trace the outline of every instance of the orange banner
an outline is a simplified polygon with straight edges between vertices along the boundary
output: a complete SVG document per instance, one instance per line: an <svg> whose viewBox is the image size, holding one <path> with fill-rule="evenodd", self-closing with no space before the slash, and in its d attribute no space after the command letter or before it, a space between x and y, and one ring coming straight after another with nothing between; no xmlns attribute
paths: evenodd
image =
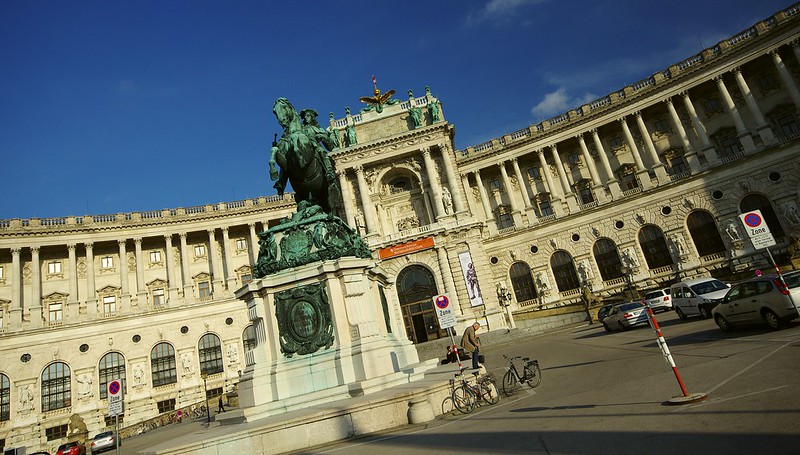
<svg viewBox="0 0 800 455"><path fill-rule="evenodd" d="M412 253L434 247L434 240L431 236L427 238L421 239L414 241L394 246L381 249L378 251L380 259L386 259Z"/></svg>

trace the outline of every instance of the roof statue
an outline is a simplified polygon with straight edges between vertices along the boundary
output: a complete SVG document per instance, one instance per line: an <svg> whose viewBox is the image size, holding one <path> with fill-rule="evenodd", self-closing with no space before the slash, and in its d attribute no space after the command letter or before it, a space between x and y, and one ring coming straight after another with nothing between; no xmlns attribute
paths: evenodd
<svg viewBox="0 0 800 455"><path fill-rule="evenodd" d="M390 99L395 92L395 90L390 90L382 94L378 88L376 78L373 74L372 79L374 89L372 97L360 97L358 100L369 105L361 110L362 112L374 110L378 113L381 113L384 105L391 105L399 103L399 100Z"/></svg>

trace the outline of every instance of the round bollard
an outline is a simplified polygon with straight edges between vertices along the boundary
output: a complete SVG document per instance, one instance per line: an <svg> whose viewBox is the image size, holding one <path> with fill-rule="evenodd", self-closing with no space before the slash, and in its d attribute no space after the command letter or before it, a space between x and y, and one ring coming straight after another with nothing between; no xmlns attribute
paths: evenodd
<svg viewBox="0 0 800 455"><path fill-rule="evenodd" d="M434 420L435 416L433 409L427 397L415 397L409 403L409 409L407 414L409 423L411 424L415 424L427 422Z"/></svg>

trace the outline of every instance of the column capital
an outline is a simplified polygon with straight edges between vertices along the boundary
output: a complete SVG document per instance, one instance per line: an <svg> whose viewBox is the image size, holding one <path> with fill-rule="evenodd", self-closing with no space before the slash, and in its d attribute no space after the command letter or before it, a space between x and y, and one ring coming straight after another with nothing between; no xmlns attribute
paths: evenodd
<svg viewBox="0 0 800 455"><path fill-rule="evenodd" d="M793 47L797 47L800 46L800 38L795 38L790 41L789 40L789 44Z"/></svg>
<svg viewBox="0 0 800 455"><path fill-rule="evenodd" d="M671 97L667 98L662 101L668 106L673 106L673 102Z"/></svg>
<svg viewBox="0 0 800 455"><path fill-rule="evenodd" d="M450 142L445 142L439 145L439 146L443 153L449 153L453 151L453 149L449 143Z"/></svg>
<svg viewBox="0 0 800 455"><path fill-rule="evenodd" d="M209 236L213 236L215 233L216 228L210 228L208 229L207 230L207 234L208 232Z"/></svg>
<svg viewBox="0 0 800 455"><path fill-rule="evenodd" d="M642 114L640 110L638 110L633 113L633 114L637 119L641 119L642 118Z"/></svg>
<svg viewBox="0 0 800 455"><path fill-rule="evenodd" d="M85 242L84 245L87 250L92 250L93 248L93 242Z"/></svg>
<svg viewBox="0 0 800 455"><path fill-rule="evenodd" d="M776 60L780 60L780 56L777 48L776 48L769 50L768 53L773 56Z"/></svg>
<svg viewBox="0 0 800 455"><path fill-rule="evenodd" d="M255 222L249 222L248 225L249 228L255 228L256 224Z"/></svg>
<svg viewBox="0 0 800 455"><path fill-rule="evenodd" d="M422 147L420 150L424 158L430 157L430 147Z"/></svg>
<svg viewBox="0 0 800 455"><path fill-rule="evenodd" d="M40 247L38 246L31 246L30 249L33 254L34 252L38 254L40 250Z"/></svg>
<svg viewBox="0 0 800 455"><path fill-rule="evenodd" d="M737 66L729 70L735 75L741 75L742 73L742 71L741 66Z"/></svg>
<svg viewBox="0 0 800 455"><path fill-rule="evenodd" d="M678 94L684 99L689 99L690 96L689 95L688 90L683 90L685 91L682 91Z"/></svg>
<svg viewBox="0 0 800 455"><path fill-rule="evenodd" d="M172 234L166 234L165 233L164 238L166 242L171 244L172 240Z"/></svg>
<svg viewBox="0 0 800 455"><path fill-rule="evenodd" d="M339 178L345 178L346 176L346 169L339 169L335 171L337 172L336 173Z"/></svg>
<svg viewBox="0 0 800 455"><path fill-rule="evenodd" d="M227 234L229 230L229 228L228 226L224 226L220 228L224 235L228 235Z"/></svg>
<svg viewBox="0 0 800 455"><path fill-rule="evenodd" d="M551 150L552 151L557 153L558 152L557 143L554 143L550 145L549 146Z"/></svg>
<svg viewBox="0 0 800 455"><path fill-rule="evenodd" d="M21 247L11 247L11 250L12 254L16 255L20 255L21 253Z"/></svg>
<svg viewBox="0 0 800 455"><path fill-rule="evenodd" d="M598 133L598 128L592 128L588 131L594 135L597 135Z"/></svg>
<svg viewBox="0 0 800 455"><path fill-rule="evenodd" d="M724 84L723 77L721 74L713 77L712 79L717 82L718 85L723 84Z"/></svg>
<svg viewBox="0 0 800 455"><path fill-rule="evenodd" d="M573 136L580 142L585 143L585 140L583 136L583 133L580 133Z"/></svg>
<svg viewBox="0 0 800 455"><path fill-rule="evenodd" d="M142 241L142 237L134 237L133 240L136 245L141 245ZM165 235L165 239L167 236L168 235Z"/></svg>
<svg viewBox="0 0 800 455"><path fill-rule="evenodd" d="M627 121L625 116L622 117L617 119L620 124L623 125L627 125Z"/></svg>
<svg viewBox="0 0 800 455"><path fill-rule="evenodd" d="M478 178L480 177L480 169L475 169L477 170L473 171L477 179Z"/></svg>
<svg viewBox="0 0 800 455"><path fill-rule="evenodd" d="M127 239L118 239L117 241L119 246L125 246L126 244Z"/></svg>
<svg viewBox="0 0 800 455"><path fill-rule="evenodd" d="M182 241L185 241L188 235L186 232L181 232L178 234Z"/></svg>
<svg viewBox="0 0 800 455"><path fill-rule="evenodd" d="M71 251L74 251L76 248L76 243L68 243L67 245L67 249Z"/></svg>
<svg viewBox="0 0 800 455"><path fill-rule="evenodd" d="M496 164L498 168L504 169L505 165L504 167L506 161L505 160L501 160L496 163Z"/></svg>
<svg viewBox="0 0 800 455"><path fill-rule="evenodd" d="M364 171L363 165L362 164L358 164L353 167L357 174L363 175Z"/></svg>
<svg viewBox="0 0 800 455"><path fill-rule="evenodd" d="M511 158L510 161L515 164L518 163L518 157L515 156Z"/></svg>

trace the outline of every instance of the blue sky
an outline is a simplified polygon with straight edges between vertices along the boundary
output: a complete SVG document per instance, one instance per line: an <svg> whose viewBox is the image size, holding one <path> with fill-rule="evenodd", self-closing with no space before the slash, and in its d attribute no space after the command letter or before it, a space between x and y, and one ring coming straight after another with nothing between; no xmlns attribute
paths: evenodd
<svg viewBox="0 0 800 455"><path fill-rule="evenodd" d="M0 219L117 213L192 206L274 194L267 172L268 150L273 134L281 131L270 109L275 98L285 96L298 108L315 108L325 120L329 111L343 118L345 106L360 110L359 96L371 95L373 74L382 90L395 89L403 100L408 89L421 96L426 85L442 100L444 117L456 127L456 149L474 145L553 116L622 88L743 30L792 3L772 0L574 1L561 0L276 2L258 1L49 1L5 0L0 3L0 158L4 172Z"/></svg>

